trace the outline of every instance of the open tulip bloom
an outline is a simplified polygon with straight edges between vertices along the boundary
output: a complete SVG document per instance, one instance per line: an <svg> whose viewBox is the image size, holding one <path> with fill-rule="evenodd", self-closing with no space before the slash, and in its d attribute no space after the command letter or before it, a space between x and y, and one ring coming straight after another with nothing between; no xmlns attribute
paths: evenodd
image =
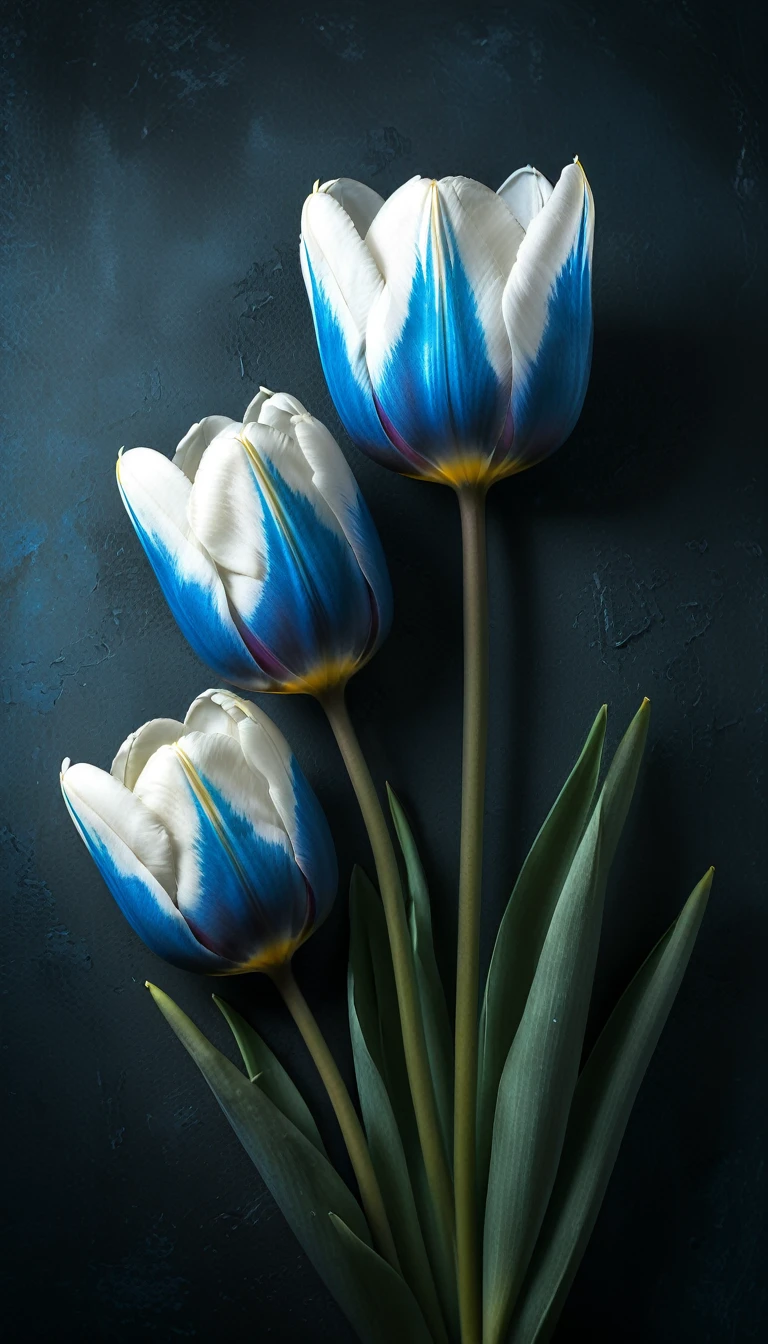
<svg viewBox="0 0 768 1344"><path fill-rule="evenodd" d="M385 201L366 185L341 177L317 186L303 206L301 256L322 366L342 422L361 450L399 474L451 485L459 496L464 560L464 714L455 1027L453 1031L433 945L429 896L410 826L391 789L387 819L346 710L344 686L381 645L391 623L391 588L379 539L351 471L331 434L291 395L260 390L240 421L213 415L192 426L171 459L144 447L120 455L117 474L123 501L179 626L196 652L227 681L243 690L312 694L327 713L368 829L379 891L356 869L350 888L349 1024L362 1121L291 970L292 956L330 911L337 885L336 857L324 814L284 737L261 710L229 691L209 691L195 699L184 720L154 719L127 738L109 771L64 761L60 784L72 818L122 911L150 950L178 967L224 977L256 970L269 976L290 1010L328 1091L356 1176L360 1204L329 1162L311 1110L254 1028L218 999L241 1053L245 1074L214 1047L167 995L150 985L154 1000L198 1066L307 1254L365 1344L542 1344L551 1336L600 1207L633 1103L695 943L713 874L707 873L622 996L585 1064L582 1053L608 875L638 777L650 717L644 700L601 782L605 706L531 848L503 915L483 990L479 954L489 656L485 508L489 486L540 461L564 443L579 417L588 381L592 339L591 277L594 207L586 176L576 160L553 187L534 167L514 172L496 192L467 178L413 178Z"/></svg>
<svg viewBox="0 0 768 1344"><path fill-rule="evenodd" d="M402 473L455 486L490 482L527 468L559 447L574 427L586 393L592 346L591 268L594 216L591 191L579 162L565 168L555 188L532 166L515 171L496 192L466 177L412 178L386 200L360 182L341 177L317 186L303 210L301 258L325 377L345 427L359 447L384 465Z"/></svg>
<svg viewBox="0 0 768 1344"><path fill-rule="evenodd" d="M121 910L140 937L159 956L183 968L213 974L235 974L282 965L326 916L336 895L337 871L335 852L326 819L283 735L262 711L228 692L211 690L196 698L183 721L153 719L126 738L107 773L93 765L64 762L60 784L71 816Z"/></svg>
<svg viewBox="0 0 768 1344"><path fill-rule="evenodd" d="M178 624L198 655L228 682L247 690L317 693L345 681L370 658L387 633L391 619L391 588L378 536L350 468L332 436L293 396L260 390L239 422L216 414L195 423L178 445L172 462L158 451L140 447L119 455L117 478L123 501Z"/></svg>

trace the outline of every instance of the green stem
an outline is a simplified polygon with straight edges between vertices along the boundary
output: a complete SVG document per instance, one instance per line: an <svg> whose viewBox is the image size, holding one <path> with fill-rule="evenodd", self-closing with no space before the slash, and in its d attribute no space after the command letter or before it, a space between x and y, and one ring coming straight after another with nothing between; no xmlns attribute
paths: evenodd
<svg viewBox="0 0 768 1344"><path fill-rule="evenodd" d="M429 1190L447 1261L453 1263L453 1196L450 1172L442 1140L417 988L412 948L407 925L399 870L391 837L378 795L347 710L343 686L338 686L318 697L325 711L342 755L366 825L375 863L390 942L401 1023L406 1065Z"/></svg>
<svg viewBox="0 0 768 1344"><path fill-rule="evenodd" d="M462 531L464 578L464 709L455 1048L454 1169L459 1306L462 1344L480 1344L482 1333L479 1273L476 1171L476 1121L478 1058L479 933L482 878L483 832L488 712L488 610L485 517L485 487L465 487L458 491Z"/></svg>
<svg viewBox="0 0 768 1344"><path fill-rule="evenodd" d="M293 975L290 963L272 968L267 972L280 993L300 1032L324 1084L338 1121L357 1181L363 1206L377 1249L399 1274L400 1270L398 1258L379 1185L359 1118L332 1054L308 1005Z"/></svg>

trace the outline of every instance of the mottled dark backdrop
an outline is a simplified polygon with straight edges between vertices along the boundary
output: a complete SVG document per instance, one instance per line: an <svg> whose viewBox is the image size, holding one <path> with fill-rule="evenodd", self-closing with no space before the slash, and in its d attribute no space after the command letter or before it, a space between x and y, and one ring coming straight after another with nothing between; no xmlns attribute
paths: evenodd
<svg viewBox="0 0 768 1344"><path fill-rule="evenodd" d="M192 421L207 413L239 414L260 383L294 392L340 433L321 375L297 259L300 203L316 177L357 175L385 194L413 174L467 173L495 185L527 160L553 176L578 151L597 198L595 373L580 425L558 457L494 491L490 511L494 672L484 953L518 865L602 700L610 704L613 743L644 693L654 701L649 758L609 897L591 1035L624 981L709 863L718 865L712 905L684 987L640 1097L602 1214L557 1340L738 1342L765 1338L761 1221L766 1204L762 1141L766 1110L764 765L765 687L764 423L765 179L760 137L758 5L524 0L514 5L236 4L139 0L135 4L5 3L2 16L4 325L2 355L3 794L5 1072L9 1297L2 1311L14 1338L70 1340L196 1337L348 1342L352 1336L142 985L152 975L222 1044L227 1036L203 982L158 964L123 923L67 819L57 788L62 755L106 765L125 734L150 716L177 715L212 678L181 640L119 502L113 464L121 444L171 449ZM394 781L418 817L435 900L440 954L450 979L455 928L460 700L459 560L456 509L450 492L396 479L363 459L342 439L386 542L398 612L389 643L352 689L352 706L377 775ZM267 707L291 738L331 817L345 877L367 843L325 725L312 702L271 699ZM297 961L306 992L350 1071L345 1029L345 902ZM275 995L257 980L230 989L317 1102L329 1146L343 1164L330 1114Z"/></svg>

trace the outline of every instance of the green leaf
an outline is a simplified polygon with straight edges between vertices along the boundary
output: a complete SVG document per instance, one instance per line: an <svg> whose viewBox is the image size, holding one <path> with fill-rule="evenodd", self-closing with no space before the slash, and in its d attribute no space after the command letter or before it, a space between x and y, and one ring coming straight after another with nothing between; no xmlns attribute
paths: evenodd
<svg viewBox="0 0 768 1344"><path fill-rule="evenodd" d="M407 818L393 790L387 785L390 808L405 864L409 902L408 914L418 987L428 1054L445 1149L450 1163L453 1153L453 1035L443 987L434 952L430 901L424 872Z"/></svg>
<svg viewBox="0 0 768 1344"><path fill-rule="evenodd" d="M487 979L480 1024L480 1060L478 1090L478 1181L484 1194L489 1167L496 1098L503 1068L523 1012L550 922L589 816L598 779L606 725L606 706L601 707L578 760L536 838L518 878L500 924Z"/></svg>
<svg viewBox="0 0 768 1344"><path fill-rule="evenodd" d="M431 1344L433 1337L429 1332L413 1295L400 1276L368 1245L359 1239L337 1215L330 1213L330 1222L343 1253L352 1271L352 1286L348 1299L349 1307L347 1313L361 1338L371 1344Z"/></svg>
<svg viewBox="0 0 768 1344"><path fill-rule="evenodd" d="M350 1250L349 1238L340 1237L328 1214L336 1214L359 1244L369 1249L369 1283L377 1271L370 1267L379 1258L371 1247L368 1227L358 1204L329 1162L280 1110L223 1055L207 1039L171 999L155 986L148 985L153 999L201 1071L226 1116L313 1265L365 1344L385 1344L375 1314L371 1316L359 1279L361 1258L358 1245ZM381 1261L380 1283L388 1282L387 1292L403 1304L411 1293L398 1275ZM426 1338L415 1301L411 1313L411 1334L403 1337L420 1341ZM394 1288L388 1274L402 1287Z"/></svg>
<svg viewBox="0 0 768 1344"><path fill-rule="evenodd" d="M550 1338L594 1226L639 1087L677 993L704 915L713 874L711 868L693 891L681 913L632 980L606 1024L582 1072L575 1091L557 1178L513 1323L511 1344L542 1344Z"/></svg>
<svg viewBox="0 0 768 1344"><path fill-rule="evenodd" d="M419 1303L435 1340L447 1342L447 1336L419 1222L403 1146L386 1089L366 1043L356 1009L355 973L351 960L349 971L349 1021L358 1091L371 1158L383 1196L404 1277Z"/></svg>
<svg viewBox="0 0 768 1344"><path fill-rule="evenodd" d="M485 1223L484 1262L484 1344L498 1344L504 1337L539 1233L556 1176L578 1071L597 953L607 872L633 793L647 733L649 705L644 701L618 748L591 819L577 851L550 922L526 1004L501 1077L495 1115Z"/></svg>
<svg viewBox="0 0 768 1344"><path fill-rule="evenodd" d="M418 1140L403 1047L398 1001L385 915L378 893L361 868L355 866L350 883L350 962L355 974L356 1009L367 1047L386 1088L407 1153L418 1150Z"/></svg>
<svg viewBox="0 0 768 1344"><path fill-rule="evenodd" d="M327 1155L323 1142L314 1119L306 1103L289 1076L267 1045L245 1019L233 1008L214 994L212 999L224 1016L231 1029L241 1054L250 1082L256 1083L270 1100L323 1155Z"/></svg>
<svg viewBox="0 0 768 1344"><path fill-rule="evenodd" d="M436 1220L426 1176L412 1103L403 1047L397 996L385 917L380 897L362 870L355 867L350 886L350 965L353 969L355 990L355 1009L364 1042L387 1093L405 1156L421 1227L445 1317L451 1326L458 1318L455 1265L445 1256L443 1238Z"/></svg>

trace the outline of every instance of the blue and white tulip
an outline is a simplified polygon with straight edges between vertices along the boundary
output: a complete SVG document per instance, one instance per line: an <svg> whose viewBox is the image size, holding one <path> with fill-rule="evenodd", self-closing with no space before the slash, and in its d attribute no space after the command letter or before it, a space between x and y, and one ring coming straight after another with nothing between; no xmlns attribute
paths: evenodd
<svg viewBox="0 0 768 1344"><path fill-rule="evenodd" d="M386 200L360 182L342 178L318 184L303 209L301 257L324 373L342 421L358 446L379 462L402 473L455 486L489 483L534 464L558 448L574 428L586 394L592 347L591 265L594 221L593 195L577 160L563 170L556 187L530 165L513 173L496 192L466 177L412 178Z"/></svg>
<svg viewBox="0 0 768 1344"><path fill-rule="evenodd" d="M194 425L178 446L173 461L148 448L136 448L119 456L116 474L123 501L180 628L199 656L228 682L247 690L318 693L344 682L370 658L389 630L392 607L391 587L379 537L350 468L329 431L292 396L260 390L240 422L213 415Z"/></svg>
<svg viewBox="0 0 768 1344"><path fill-rule="evenodd" d="M209 690L193 702L183 723L167 719L154 719L129 736L118 751L109 773L89 764L62 763L61 788L72 819L121 910L139 937L160 957L185 969L213 974L231 974L265 970L285 963L329 913L337 889L337 862L325 815L282 734L261 710L226 691Z"/></svg>

